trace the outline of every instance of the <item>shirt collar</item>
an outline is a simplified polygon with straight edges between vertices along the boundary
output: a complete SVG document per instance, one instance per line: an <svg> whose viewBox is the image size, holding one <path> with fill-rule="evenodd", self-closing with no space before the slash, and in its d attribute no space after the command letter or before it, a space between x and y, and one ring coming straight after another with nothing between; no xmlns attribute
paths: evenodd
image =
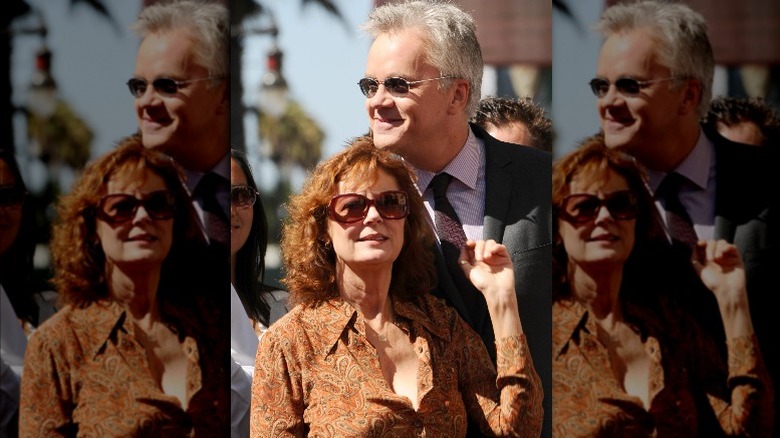
<svg viewBox="0 0 780 438"><path fill-rule="evenodd" d="M473 190L476 189L477 181L484 148L484 144L482 140L476 137L469 125L469 134L465 143L457 155L445 167L440 173L445 172L451 175ZM437 173L415 168L418 179L418 186L423 191L427 188L433 178Z"/></svg>
<svg viewBox="0 0 780 438"><path fill-rule="evenodd" d="M696 145L688 155L673 171L683 176L701 189L706 189L708 184L710 167L714 153L714 145L700 128L698 139ZM653 170L648 170L650 185L655 193L667 173Z"/></svg>
<svg viewBox="0 0 780 438"><path fill-rule="evenodd" d="M579 344L580 331L590 332L587 326L589 313L583 305L576 301L568 299L564 299L554 302L553 308L558 310L554 315L554 319L553 324L555 328L553 331L553 352L554 358L561 354L571 340Z"/></svg>
<svg viewBox="0 0 780 438"><path fill-rule="evenodd" d="M109 300L101 300L89 304L82 308L73 308L71 315L71 321L75 331L85 334L84 342L86 346L85 350L90 352L92 359L105 351L105 346L110 340L115 342L117 338L117 331L133 334L133 328L127 317L126 311L119 303Z"/></svg>
<svg viewBox="0 0 780 438"><path fill-rule="evenodd" d="M207 173L213 172L223 177L228 181L230 181L230 153L227 153L212 169L207 172L201 172L187 169L183 169L186 179L187 187L192 194L194 191L201 178Z"/></svg>
<svg viewBox="0 0 780 438"><path fill-rule="evenodd" d="M335 298L315 307L317 315L316 320L326 322L318 330L323 330L323 338L325 346L323 353L326 356L334 352L340 339L350 331L365 337L365 321L356 309L340 298ZM414 302L409 302L394 300L393 304L397 319L402 318L408 320L413 324L418 323L434 335L446 341L450 341L451 335L444 324L436 324L425 311Z"/></svg>

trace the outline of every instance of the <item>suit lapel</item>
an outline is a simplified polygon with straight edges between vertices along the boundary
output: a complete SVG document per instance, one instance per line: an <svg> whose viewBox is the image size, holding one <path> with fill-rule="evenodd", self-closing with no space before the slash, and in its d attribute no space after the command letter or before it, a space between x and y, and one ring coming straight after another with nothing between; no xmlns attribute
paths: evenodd
<svg viewBox="0 0 780 438"><path fill-rule="evenodd" d="M508 214L513 197L514 179L507 167L511 162L511 158L501 154L501 150L493 147L494 139L488 135L477 126L471 125L475 135L483 140L485 145L485 201L483 231L484 240L493 239L498 242L502 242Z"/></svg>

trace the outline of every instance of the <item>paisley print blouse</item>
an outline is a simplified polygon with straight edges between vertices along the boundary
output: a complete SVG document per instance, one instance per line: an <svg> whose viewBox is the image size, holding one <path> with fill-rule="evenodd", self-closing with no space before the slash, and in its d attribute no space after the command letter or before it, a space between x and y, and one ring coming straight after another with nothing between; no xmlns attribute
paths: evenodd
<svg viewBox="0 0 780 438"><path fill-rule="evenodd" d="M637 328L649 359L649 408L638 398L627 394L612 371L608 350L597 338L597 324L583 305L570 299L553 303L553 437L623 437L770 436L772 428L772 388L754 336L739 338L728 342L728 364L722 363L714 342L692 320L666 302L661 302L659 313L636 306L627 306L625 313L638 323Z"/></svg>
<svg viewBox="0 0 780 438"><path fill-rule="evenodd" d="M185 327L197 327L205 321L181 317L175 325L188 332L180 334L186 359L186 394L188 408L184 411L178 398L165 394L151 374L145 350L134 337L134 326L124 308L112 301L99 301L82 308L67 306L44 323L31 337L26 351L21 390L20 417L20 437L53 436L116 437L145 436L221 436L229 431L229 380L225 371L228 361L218 361L218 352L205 348L201 337Z"/></svg>
<svg viewBox="0 0 780 438"><path fill-rule="evenodd" d="M365 323L360 313L341 299L334 299L313 307L298 306L272 326L262 339L258 351L253 382L251 416L251 437L301 436L318 437L411 437L416 436L465 437L467 421L475 421L487 435L539 437L543 415L541 385L529 354L524 334L498 340L497 373L480 338L454 311L437 298L425 295L412 302L395 302L396 323L408 336L419 359L418 378L419 409L415 411L409 399L394 393L384 379L376 351L365 335Z"/></svg>

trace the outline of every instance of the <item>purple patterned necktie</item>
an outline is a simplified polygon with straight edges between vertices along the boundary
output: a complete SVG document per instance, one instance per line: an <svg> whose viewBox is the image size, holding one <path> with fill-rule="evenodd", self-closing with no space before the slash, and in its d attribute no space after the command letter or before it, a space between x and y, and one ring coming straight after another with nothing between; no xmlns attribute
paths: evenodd
<svg viewBox="0 0 780 438"><path fill-rule="evenodd" d="M230 241L229 220L223 209L219 204L217 200L217 193L229 186L229 182L223 177L213 172L209 172L204 175L198 184L194 194L196 199L201 200L201 207L203 211L203 220L205 229L210 241L226 247L228 246Z"/></svg>
<svg viewBox="0 0 780 438"><path fill-rule="evenodd" d="M435 226L440 240L443 253L447 262L448 267L458 267L458 261L460 250L465 244L467 239L461 223L453 207L450 203L446 196L447 189L453 177L446 173L440 173L434 177L429 186L433 191L434 196Z"/></svg>
<svg viewBox="0 0 780 438"><path fill-rule="evenodd" d="M665 201L666 220L668 230L673 241L677 241L692 249L698 240L696 233L693 227L691 219L680 200L678 195L681 187L685 181L685 177L677 173L673 172L666 175L656 191L656 197L659 197Z"/></svg>

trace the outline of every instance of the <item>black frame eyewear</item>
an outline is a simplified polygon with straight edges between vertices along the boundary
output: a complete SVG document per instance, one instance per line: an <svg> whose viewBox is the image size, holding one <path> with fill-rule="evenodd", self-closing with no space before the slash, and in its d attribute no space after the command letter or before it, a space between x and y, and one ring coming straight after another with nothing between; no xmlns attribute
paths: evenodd
<svg viewBox="0 0 780 438"><path fill-rule="evenodd" d="M390 77L380 81L378 79L366 77L359 80L358 84L362 93L368 98L373 97L377 92L380 83L385 87L387 91L394 95L404 95L408 93L411 88L415 85L426 82L445 79L451 79L455 76L442 76L440 77L412 81L399 77Z"/></svg>
<svg viewBox="0 0 780 438"><path fill-rule="evenodd" d="M345 223L353 223L365 219L371 206L374 206L381 217L389 220L402 219L408 216L409 210L408 195L402 191L386 191L376 195L372 200L361 194L353 193L347 193L334 196L328 204L328 208L329 217L336 222Z"/></svg>
<svg viewBox="0 0 780 438"><path fill-rule="evenodd" d="M205 77L197 78L186 80L177 80L172 78L164 77L154 79L151 83L152 87L161 95L166 96L173 96L182 88L191 83L208 80L220 80L225 78L221 76L209 76ZM149 84L148 80L137 78L131 78L126 83L132 95L136 98L140 98L144 95Z"/></svg>
<svg viewBox="0 0 780 438"><path fill-rule="evenodd" d="M24 201L27 194L25 191L18 187L7 186L9 187L0 187L0 207L17 207L21 205Z"/></svg>
<svg viewBox="0 0 780 438"><path fill-rule="evenodd" d="M231 186L230 199L231 207L240 208L251 208L255 203L259 194L253 187L246 185Z"/></svg>
<svg viewBox="0 0 780 438"><path fill-rule="evenodd" d="M625 95L632 96L639 94L642 89L645 88L651 84L659 82L680 79L677 77L671 77L642 81L629 77L619 77L614 83L617 91ZM594 78L589 83L591 90L597 97L602 98L607 94L612 83L608 80L604 78Z"/></svg>
<svg viewBox="0 0 780 438"><path fill-rule="evenodd" d="M116 224L126 222L132 220L135 216L140 205L143 205L146 212L151 218L158 220L164 220L173 218L176 211L176 204L174 196L166 190L159 190L145 194L142 199L129 194L113 194L103 196L98 203L96 210L98 218L110 224Z"/></svg>
<svg viewBox="0 0 780 438"><path fill-rule="evenodd" d="M612 217L617 220L626 220L635 219L639 212L639 204L637 196L629 190L621 190L606 195L603 199L591 194L571 194L565 197L561 203L560 212L563 219L571 223L583 223L593 220L597 217L602 206L606 207Z"/></svg>

